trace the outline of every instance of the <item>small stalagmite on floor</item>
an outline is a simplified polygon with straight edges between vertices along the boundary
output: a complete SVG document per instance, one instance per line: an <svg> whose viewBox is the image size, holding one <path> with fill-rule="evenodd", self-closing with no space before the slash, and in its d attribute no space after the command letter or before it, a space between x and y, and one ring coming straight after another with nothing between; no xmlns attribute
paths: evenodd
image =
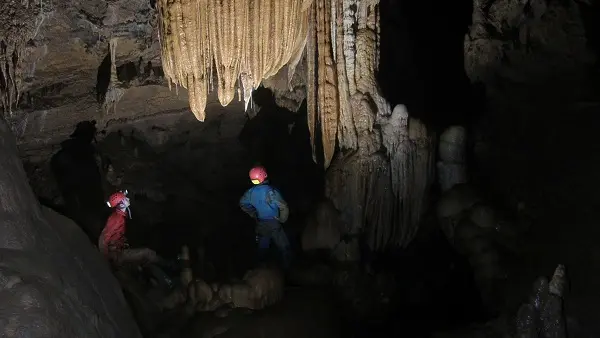
<svg viewBox="0 0 600 338"><path fill-rule="evenodd" d="M255 268L247 272L241 282L220 284L216 283L210 284L201 279L193 277L193 272L189 264L189 248L185 245L182 249L181 259L185 263L181 273L181 287L174 291L163 300L162 306L167 309L171 309L185 305L188 313L214 311L223 306L248 308L254 310L263 309L279 302L283 297L285 283L283 272L276 268L266 267Z"/></svg>
<svg viewBox="0 0 600 338"><path fill-rule="evenodd" d="M256 310L265 308L279 302L283 298L284 284L284 278L283 274L280 270L273 268L257 268L247 272L243 279L243 283L225 284L219 287L219 297L227 304L233 307L242 307Z"/></svg>

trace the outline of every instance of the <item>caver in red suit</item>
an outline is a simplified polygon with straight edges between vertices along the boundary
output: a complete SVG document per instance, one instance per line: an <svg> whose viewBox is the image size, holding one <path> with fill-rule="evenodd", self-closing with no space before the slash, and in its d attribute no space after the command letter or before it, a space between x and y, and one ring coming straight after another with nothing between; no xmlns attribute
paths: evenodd
<svg viewBox="0 0 600 338"><path fill-rule="evenodd" d="M105 226L99 238L98 246L101 252L113 263L119 264L125 262L136 262L140 263L159 262L159 258L153 250L145 248L130 249L125 236L126 228L126 221L130 216L129 206L131 202L127 196L127 191L120 191L111 195L107 203L108 206L115 209L108 219Z"/></svg>

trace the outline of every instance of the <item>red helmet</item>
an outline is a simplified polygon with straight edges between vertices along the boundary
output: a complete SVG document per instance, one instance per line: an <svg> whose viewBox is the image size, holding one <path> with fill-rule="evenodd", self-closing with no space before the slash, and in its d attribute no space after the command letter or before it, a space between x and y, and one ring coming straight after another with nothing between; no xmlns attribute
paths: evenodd
<svg viewBox="0 0 600 338"><path fill-rule="evenodd" d="M256 166L251 169L249 173L249 176L253 184L260 184L264 182L267 178L267 174L266 169L262 166Z"/></svg>
<svg viewBox="0 0 600 338"><path fill-rule="evenodd" d="M115 193L114 193L110 196L108 201L106 202L109 207L113 208L120 204L123 200L127 198L127 191L123 192L124 191L120 191Z"/></svg>

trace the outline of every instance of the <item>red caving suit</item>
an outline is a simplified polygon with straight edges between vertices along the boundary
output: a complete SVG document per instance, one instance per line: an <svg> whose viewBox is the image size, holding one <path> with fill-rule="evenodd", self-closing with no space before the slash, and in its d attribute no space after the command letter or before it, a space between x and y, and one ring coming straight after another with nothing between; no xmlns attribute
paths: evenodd
<svg viewBox="0 0 600 338"><path fill-rule="evenodd" d="M116 209L107 220L106 224L99 238L98 246L101 252L108 258L116 258L116 256L120 255L127 246L125 234L126 228L126 212L121 210Z"/></svg>

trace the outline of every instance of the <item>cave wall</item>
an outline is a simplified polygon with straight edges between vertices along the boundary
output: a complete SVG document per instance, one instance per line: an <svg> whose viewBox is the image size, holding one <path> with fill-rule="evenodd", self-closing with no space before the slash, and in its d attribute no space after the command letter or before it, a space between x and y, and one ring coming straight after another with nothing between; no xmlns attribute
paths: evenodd
<svg viewBox="0 0 600 338"><path fill-rule="evenodd" d="M3 301L0 307L1 335L8 337L43 336L52 337L101 337L116 336L141 337L119 287L106 262L96 250L87 242L83 233L72 221L50 210L40 206L27 182L27 178L17 155L14 137L4 120L0 124L0 151L4 160L0 166L0 184L2 192L2 208L0 215L3 229L0 264L0 291Z"/></svg>
<svg viewBox="0 0 600 338"><path fill-rule="evenodd" d="M152 115L138 116L133 120L126 118L110 120L108 124L99 126L96 147L111 163L113 171L110 176L110 189L129 189L133 197L134 221L151 226L166 220L176 223L185 219L185 226L206 222L208 210L220 210L223 204L237 206L237 199L246 184L247 171L250 161L238 137L246 121L243 111L243 103L233 103L227 107L222 107L212 95L209 105L211 110L205 123L198 123L188 109L159 111ZM26 161L26 169L37 196L62 204L48 161L50 156L58 150L58 144L27 148L25 144L21 144L21 155ZM123 100L121 107L127 112L134 111L139 102ZM205 212L181 215L179 211L198 209L194 205L207 208ZM170 199L170 212L163 212L160 206ZM148 105L149 109L160 109L162 106ZM57 137L58 143L68 136ZM227 220L219 220L218 224L227 223ZM157 102L164 96L156 96ZM138 206L140 213L134 212Z"/></svg>
<svg viewBox="0 0 600 338"><path fill-rule="evenodd" d="M598 207L595 196L600 186L598 178L598 147L593 135L597 134L599 104L597 89L599 85L597 54L598 5L593 2L577 1L475 1L471 28L465 39L465 68L469 77L483 92L486 104L481 110L469 139L474 150L471 172L474 181L489 193L490 199L534 220L532 228L524 238L527 242L520 270L513 275L513 281L534 279L532 274L550 270L552 264L563 263L567 268L567 274L572 284L572 293L567 296L566 312L578 318L592 332L600 332L600 328L590 314L597 301L592 285L597 285L600 276L589 271L597 271L599 253L593 238L599 238L594 212Z"/></svg>
<svg viewBox="0 0 600 338"><path fill-rule="evenodd" d="M20 65L23 73L19 101L7 118L17 137L20 150L25 157L35 156L67 137L78 121L96 119L100 127L126 123L190 110L186 90L170 91L166 83L160 64L160 50L157 38L155 11L147 0L99 2L72 0L55 3L43 2L43 16L37 17L39 3L30 3L31 15L38 20L37 30L24 47ZM125 89L125 93L115 110L105 111L98 99L105 90L109 78L110 58L108 67L104 61L109 54L109 40L117 38L116 61L118 77ZM0 12L7 11L6 7L0 7Z"/></svg>

